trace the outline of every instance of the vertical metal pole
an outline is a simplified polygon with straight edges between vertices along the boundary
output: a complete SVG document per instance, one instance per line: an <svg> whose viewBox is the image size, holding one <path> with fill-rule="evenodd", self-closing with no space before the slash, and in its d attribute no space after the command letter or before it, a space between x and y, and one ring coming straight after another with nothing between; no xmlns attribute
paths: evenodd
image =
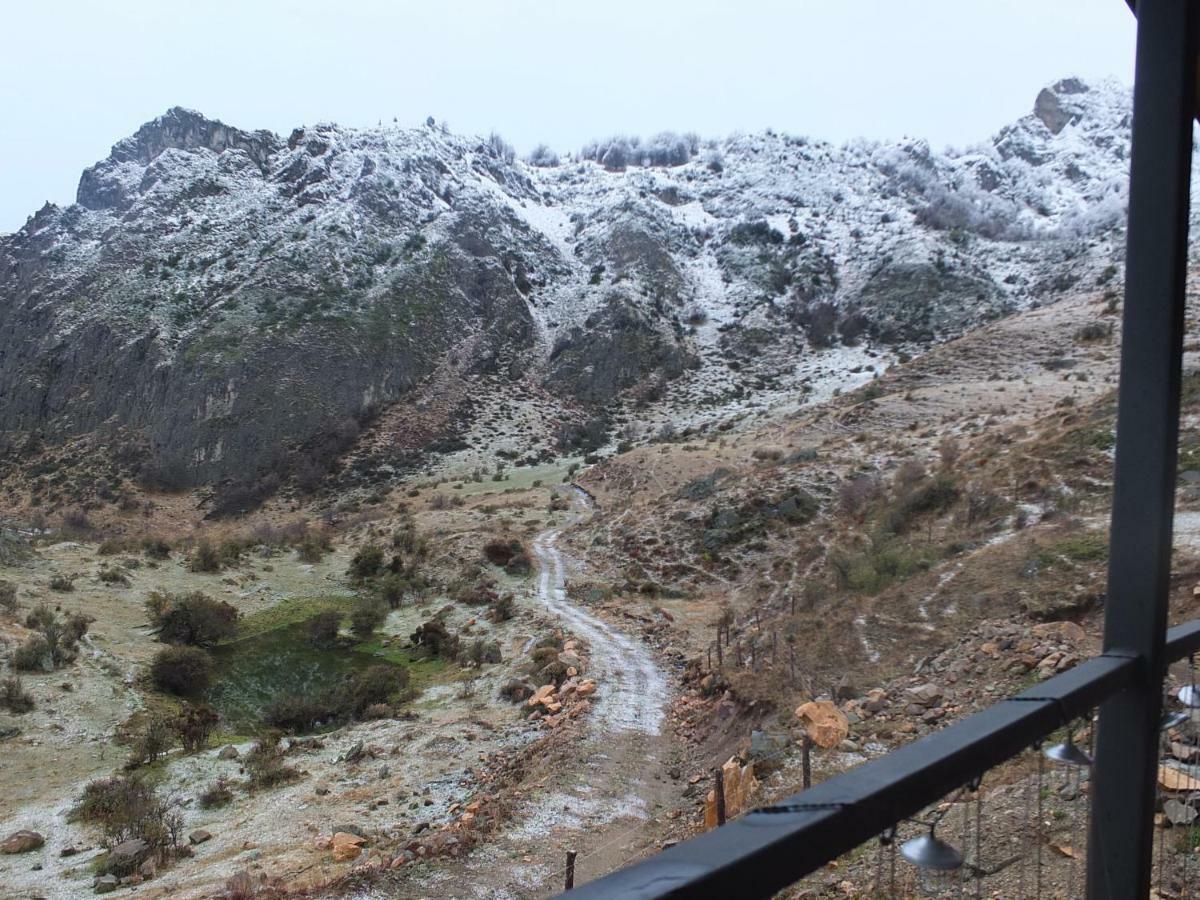
<svg viewBox="0 0 1200 900"><path fill-rule="evenodd" d="M811 752L812 742L810 737L807 732L803 735L801 744L802 748L802 786L805 791L812 786L811 761Z"/></svg>
<svg viewBox="0 0 1200 900"><path fill-rule="evenodd" d="M726 810L724 789L723 772L722 767L717 766L714 770L714 802L716 815L716 819L718 827L724 825L726 821Z"/></svg>
<svg viewBox="0 0 1200 900"><path fill-rule="evenodd" d="M1126 288L1121 355L1117 439L1104 645L1106 653L1136 655L1145 662L1136 685L1102 704L1097 735L1094 794L1088 855L1088 897L1118 900L1148 896L1150 884L1159 715L1161 711L1162 652L1168 604L1180 389L1192 125L1195 98L1196 6L1193 0L1139 0L1126 268Z"/></svg>

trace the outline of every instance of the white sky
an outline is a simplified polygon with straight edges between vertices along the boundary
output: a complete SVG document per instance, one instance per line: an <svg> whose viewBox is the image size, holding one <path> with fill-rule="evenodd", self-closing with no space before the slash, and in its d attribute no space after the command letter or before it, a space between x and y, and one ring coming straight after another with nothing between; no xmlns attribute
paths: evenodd
<svg viewBox="0 0 1200 900"><path fill-rule="evenodd" d="M242 128L268 128L286 135L294 126L324 121L373 126L380 119L415 125L431 114L457 131L485 133L495 128L523 153L542 140L563 151L608 134L693 130L706 137L770 128L837 141L852 137L925 136L937 147L975 143L1029 110L1039 87L1067 75L1132 80L1134 20L1122 0L576 0L39 0L5 0L0 46L0 232L15 229L45 201L70 203L82 168L107 155L110 145L173 105L183 105Z"/></svg>

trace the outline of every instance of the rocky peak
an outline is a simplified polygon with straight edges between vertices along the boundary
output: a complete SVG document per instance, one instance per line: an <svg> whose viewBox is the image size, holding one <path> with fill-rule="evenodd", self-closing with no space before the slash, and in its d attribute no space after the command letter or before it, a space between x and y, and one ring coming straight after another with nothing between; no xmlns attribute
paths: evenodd
<svg viewBox="0 0 1200 900"><path fill-rule="evenodd" d="M1047 128L1052 134L1057 135L1069 124L1078 124L1088 112L1093 91L1093 87L1077 77L1067 77L1040 91L1035 100L1033 113Z"/></svg>
<svg viewBox="0 0 1200 900"><path fill-rule="evenodd" d="M267 130L246 132L182 107L174 107L161 116L145 124L133 135L123 139L114 145L108 158L85 170L81 178L77 192L77 203L93 210L121 206L127 200L125 186L113 175L126 166L147 166L165 151L172 149L188 151L204 150L217 154L233 149L243 151L260 170L265 172L270 156L284 145L278 137Z"/></svg>
<svg viewBox="0 0 1200 900"><path fill-rule="evenodd" d="M174 107L161 116L141 126L135 134L119 142L113 147L110 159L120 162L133 161L147 165L166 149L192 150L203 149L218 153L233 148L244 150L260 167L264 166L269 155L281 146L279 139L269 131L246 132L182 107Z"/></svg>

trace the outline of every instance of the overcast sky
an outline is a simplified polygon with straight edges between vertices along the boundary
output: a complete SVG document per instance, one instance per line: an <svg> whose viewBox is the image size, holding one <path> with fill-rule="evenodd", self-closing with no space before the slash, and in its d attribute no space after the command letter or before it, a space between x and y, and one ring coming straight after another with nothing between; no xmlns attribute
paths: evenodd
<svg viewBox="0 0 1200 900"><path fill-rule="evenodd" d="M288 132L294 126L322 121L371 126L381 119L415 125L431 114L457 131L499 131L523 153L542 140L563 151L612 133L647 134L663 130L694 130L707 137L770 128L837 141L852 137L926 136L936 147L976 142L1030 109L1038 88L1068 74L1132 81L1134 21L1122 0L638 0L335 0L42 0L6 3L0 46L0 231L14 230L45 201L71 203L81 169L106 155L112 143L176 104L241 127Z"/></svg>

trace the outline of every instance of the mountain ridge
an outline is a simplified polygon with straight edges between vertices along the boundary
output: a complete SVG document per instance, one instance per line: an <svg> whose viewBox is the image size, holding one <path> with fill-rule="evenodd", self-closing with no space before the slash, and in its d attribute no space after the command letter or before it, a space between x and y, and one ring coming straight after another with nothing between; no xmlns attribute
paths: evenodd
<svg viewBox="0 0 1200 900"><path fill-rule="evenodd" d="M266 131L245 131L176 106L140 128L82 174L76 205L46 206L0 244L0 392L10 400L0 418L4 432L54 441L103 429L133 435L148 475L182 487L274 476L285 481L328 468L363 426L402 400L415 404L448 367L478 390L443 422L452 445L485 460L496 450L546 456L565 451L562 423L604 432L581 449L643 436L666 425L707 428L752 404L796 403L861 383L895 359L1019 308L1048 300L1119 263L1128 136L1128 90L1066 78L1039 93L1032 112L968 151L936 153L922 140L829 144L770 131L689 145L686 163L630 167L643 143L609 139L599 162L576 158L539 166L517 160L502 140L455 135L435 127L351 129L325 124L296 129L285 139ZM519 429L481 429L478 409L494 402L522 407L539 398ZM429 459L406 449L396 465L428 465Z"/></svg>

